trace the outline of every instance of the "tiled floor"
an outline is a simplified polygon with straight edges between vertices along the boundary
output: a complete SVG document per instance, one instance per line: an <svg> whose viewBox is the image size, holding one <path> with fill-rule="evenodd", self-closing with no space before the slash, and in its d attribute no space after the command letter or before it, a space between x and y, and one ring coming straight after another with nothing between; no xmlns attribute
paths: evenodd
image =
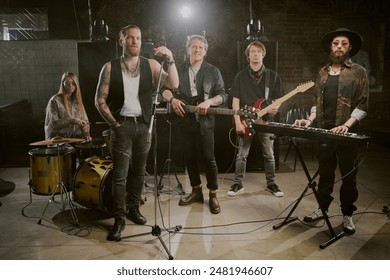
<svg viewBox="0 0 390 280"><path fill-rule="evenodd" d="M390 230L389 215L381 211L390 204L390 177L389 170L390 148L372 143L368 149L362 149L362 161L358 176L359 199L357 204L358 210L353 217L358 232L351 236L345 236L322 250L319 246L333 237L324 221L308 225L302 222L303 216L315 209L317 205L310 188L307 193L297 205L293 213L298 219L276 230L272 227L283 221L307 186L308 181L299 163L296 172L292 171L294 156L291 152L285 164L281 163L277 175L277 181L285 195L279 198L266 191L264 173L260 172L248 173L245 182L245 191L234 197L228 197L227 193L232 181L233 173L220 174L220 187L218 195L222 210L220 214L214 215L209 212L207 190L204 190L205 203L182 207L178 205L180 195L174 188L178 183L175 176L163 176L161 194L155 199L153 177L148 179L144 194L145 204L141 206L141 212L149 219L146 226L135 225L129 220L121 242L106 242L107 229L113 224L113 219L109 214L89 209L88 202L81 205L74 198L67 200L56 194L54 201L48 202L49 196L32 194L30 205L29 174L29 167L7 168L0 168L0 177L3 181L0 196L0 260L117 260L121 259L148 260L165 260L170 255L176 260L233 260L237 259L260 260L390 260ZM335 193L335 199L330 209L330 223L336 235L342 231L341 224L342 220L338 200L338 182ZM305 162L311 175L316 172L317 162L305 153ZM188 180L184 174L179 174L178 179L186 191L190 191ZM90 200L108 207L108 203L96 196ZM83 196L96 194L96 190L89 186L90 190L85 189ZM165 228L173 228L174 233L168 233ZM92 186L92 178L85 178L87 182ZM281 162L283 157L285 151L281 151ZM73 214L70 206L76 207ZM155 234L160 229L162 235Z"/></svg>

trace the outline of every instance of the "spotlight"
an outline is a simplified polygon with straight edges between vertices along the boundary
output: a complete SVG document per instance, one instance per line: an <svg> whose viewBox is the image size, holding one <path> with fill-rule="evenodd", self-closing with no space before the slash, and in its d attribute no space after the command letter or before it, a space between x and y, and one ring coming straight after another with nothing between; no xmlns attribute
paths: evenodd
<svg viewBox="0 0 390 280"><path fill-rule="evenodd" d="M259 19L251 19L249 24L247 26L247 34L248 36L246 40L248 41L259 40L263 41L267 41L268 39L265 34L264 30L264 26Z"/></svg>
<svg viewBox="0 0 390 280"><path fill-rule="evenodd" d="M99 42L105 42L109 40L108 35L108 27L104 19L98 19L94 21L92 28L92 41Z"/></svg>
<svg viewBox="0 0 390 280"><path fill-rule="evenodd" d="M180 10L180 12L183 18L189 18L191 15L191 9L189 7L185 6Z"/></svg>

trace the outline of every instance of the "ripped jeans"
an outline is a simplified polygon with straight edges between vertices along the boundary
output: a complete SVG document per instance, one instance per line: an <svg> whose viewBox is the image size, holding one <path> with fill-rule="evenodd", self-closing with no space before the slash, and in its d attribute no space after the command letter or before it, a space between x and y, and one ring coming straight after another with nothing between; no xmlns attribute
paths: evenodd
<svg viewBox="0 0 390 280"><path fill-rule="evenodd" d="M242 182L245 178L247 158L248 157L253 137L258 137L260 141L261 147L263 153L264 163L264 167L266 179L266 183L267 187L275 184L275 166L274 147L273 148L274 141L274 135L269 133L257 133L253 136L246 140L240 137L239 138L239 146L235 164L235 176L234 183L238 184L242 186Z"/></svg>

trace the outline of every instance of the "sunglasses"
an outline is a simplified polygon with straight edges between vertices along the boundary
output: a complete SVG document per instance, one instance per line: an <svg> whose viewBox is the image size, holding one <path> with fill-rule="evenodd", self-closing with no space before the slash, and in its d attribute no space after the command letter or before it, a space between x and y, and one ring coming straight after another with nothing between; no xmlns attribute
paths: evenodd
<svg viewBox="0 0 390 280"><path fill-rule="evenodd" d="M76 83L74 82L65 81L64 80L63 85L67 87L72 87L70 86L76 87Z"/></svg>

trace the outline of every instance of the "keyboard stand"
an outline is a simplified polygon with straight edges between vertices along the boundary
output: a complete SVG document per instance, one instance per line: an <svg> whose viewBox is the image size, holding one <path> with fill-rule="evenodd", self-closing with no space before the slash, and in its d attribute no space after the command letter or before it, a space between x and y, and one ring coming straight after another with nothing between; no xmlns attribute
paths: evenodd
<svg viewBox="0 0 390 280"><path fill-rule="evenodd" d="M311 188L315 197L318 203L318 195L316 189L316 184L315 179L319 174L319 170L317 170L313 177L311 177L308 170L294 137L290 137L290 140L296 152L301 164L306 176L308 180L308 184L300 196L287 216L282 222L278 224L273 226L274 230L278 229L285 225L297 220L299 217L291 217L298 205L305 195L309 188ZM338 234L336 234L330 222L326 211L320 206L323 216L331 234L331 238L327 241L323 243L321 243L319 247L322 249L326 248L329 245L333 243L337 240L343 237L345 234L343 231Z"/></svg>

